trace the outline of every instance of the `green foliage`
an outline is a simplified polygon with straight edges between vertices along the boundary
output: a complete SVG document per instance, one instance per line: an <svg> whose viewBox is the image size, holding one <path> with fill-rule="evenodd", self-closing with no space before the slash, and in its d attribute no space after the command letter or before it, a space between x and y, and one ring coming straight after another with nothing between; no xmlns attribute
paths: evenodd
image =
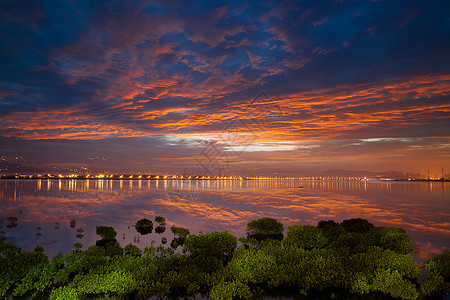
<svg viewBox="0 0 450 300"><path fill-rule="evenodd" d="M342 250L347 248L348 254L361 253L365 252L372 247L378 247L384 250L390 250L402 254L411 254L414 252L414 248L411 239L403 229L390 227L375 227L370 230L363 233L359 232L351 232L347 234L339 234L332 239L322 227L321 229L329 240L329 247L334 249L339 248ZM366 222L362 221L360 222L364 224Z"/></svg>
<svg viewBox="0 0 450 300"><path fill-rule="evenodd" d="M410 254L414 253L414 247L411 239L406 233L404 229L391 227L380 227L375 229L375 234L379 239L379 243L378 245L384 249L389 249L399 253L406 254Z"/></svg>
<svg viewBox="0 0 450 300"><path fill-rule="evenodd" d="M384 294L389 295L392 297L404 299L416 299L418 296L418 292L416 286L411 282L402 277L400 273L396 270L377 268L374 273L366 273L360 272L354 274L352 280L351 291L362 294L367 294L371 292L380 292Z"/></svg>
<svg viewBox="0 0 450 300"><path fill-rule="evenodd" d="M425 266L425 270L426 274L424 282L422 289L427 294L445 294L449 292L450 286L450 250L445 250L440 254L436 255L429 260Z"/></svg>
<svg viewBox="0 0 450 300"><path fill-rule="evenodd" d="M129 254L134 256L138 256L142 255L142 251L136 246L130 243L126 245L123 250L124 250L124 254Z"/></svg>
<svg viewBox="0 0 450 300"><path fill-rule="evenodd" d="M250 289L248 285L238 281L234 281L230 282L222 282L212 288L209 294L212 300L222 300L243 299L248 299L253 296Z"/></svg>
<svg viewBox="0 0 450 300"><path fill-rule="evenodd" d="M173 254L175 253L173 249L169 248L161 247L163 246L156 247L150 246L152 247L146 247L144 250L143 256L147 257L156 258L162 258L160 257L169 258L175 255Z"/></svg>
<svg viewBox="0 0 450 300"><path fill-rule="evenodd" d="M388 294L394 298L409 299L415 299L419 296L417 289L413 283L407 280L402 277L398 270L384 269L377 269L373 281L373 290L383 292L381 293Z"/></svg>
<svg viewBox="0 0 450 300"><path fill-rule="evenodd" d="M34 295L41 291L41 293L50 288L52 284L52 280L56 273L56 271L53 265L48 263L49 262L45 262L29 268L27 273L21 280L17 285L12 294L14 296L23 296L34 291Z"/></svg>
<svg viewBox="0 0 450 300"><path fill-rule="evenodd" d="M155 228L155 233L160 234L164 233L166 229L165 225L160 225Z"/></svg>
<svg viewBox="0 0 450 300"><path fill-rule="evenodd" d="M113 227L105 226L97 226L96 229L96 234L99 235L102 239L107 240L114 240L117 234Z"/></svg>
<svg viewBox="0 0 450 300"><path fill-rule="evenodd" d="M106 264L108 260L106 251L103 247L95 246L91 246L85 251L75 252L71 252L62 257L56 256L53 263L61 265L56 275L56 280L62 284L66 284L72 281L74 277L78 274L83 274L91 269L94 269L98 267Z"/></svg>
<svg viewBox="0 0 450 300"><path fill-rule="evenodd" d="M42 252L43 254L44 250L44 247L40 245L37 245L33 251L36 252Z"/></svg>
<svg viewBox="0 0 450 300"><path fill-rule="evenodd" d="M165 225L166 223L166 218L165 218L161 216L155 216L155 222L159 223L161 225Z"/></svg>
<svg viewBox="0 0 450 300"><path fill-rule="evenodd" d="M73 251L78 252L80 251L83 246L81 243L77 242L78 243L74 243L72 247L73 249Z"/></svg>
<svg viewBox="0 0 450 300"><path fill-rule="evenodd" d="M52 291L49 298L51 300L77 300L81 299L82 293L81 293L76 289L75 289L70 286L61 286Z"/></svg>
<svg viewBox="0 0 450 300"><path fill-rule="evenodd" d="M186 237L190 234L190 230L186 228L174 226L171 226L171 231L175 236L182 237Z"/></svg>
<svg viewBox="0 0 450 300"><path fill-rule="evenodd" d="M400 254L390 250L382 251L382 249L378 247L369 247L365 253L357 253L352 255L346 259L347 266L350 273L355 273L361 271L368 273L373 273L378 268L398 270L403 277L412 279L417 278L420 274L419 268L413 258L409 255Z"/></svg>
<svg viewBox="0 0 450 300"><path fill-rule="evenodd" d="M247 224L247 237L255 239L259 241L270 239L283 240L283 232L284 228L282 223L272 218L261 218L263 219L254 220Z"/></svg>
<svg viewBox="0 0 450 300"><path fill-rule="evenodd" d="M294 225L288 227L288 231L287 236L285 240L285 245L293 245L309 250L316 248L319 249L324 247L328 243L328 239L323 234L322 230L310 225Z"/></svg>
<svg viewBox="0 0 450 300"><path fill-rule="evenodd" d="M170 244L171 248L175 249L179 246L183 246L186 238L190 233L189 229L181 227L173 226L171 226L171 230L172 232L175 236L171 242Z"/></svg>
<svg viewBox="0 0 450 300"><path fill-rule="evenodd" d="M277 274L278 268L275 259L261 250L252 249L244 252L237 252L238 255L235 255L229 265L230 273L233 279L248 284L263 284L272 280Z"/></svg>
<svg viewBox="0 0 450 300"><path fill-rule="evenodd" d="M123 250L120 245L120 243L116 240L114 239L112 240L103 239L96 242L96 246L98 246L104 248L106 256L111 257L116 256L114 255L119 255L123 254Z"/></svg>
<svg viewBox="0 0 450 300"><path fill-rule="evenodd" d="M282 255L283 250L282 246L282 242L277 240L273 240L269 239L269 240L262 241L259 243L257 248L274 257L278 257L281 255Z"/></svg>
<svg viewBox="0 0 450 300"><path fill-rule="evenodd" d="M161 240L161 242L163 245L167 244L167 238L165 237L164 236Z"/></svg>
<svg viewBox="0 0 450 300"><path fill-rule="evenodd" d="M178 246L182 246L184 245L185 237L174 237L171 242L170 245L171 248L176 249L177 249Z"/></svg>
<svg viewBox="0 0 450 300"><path fill-rule="evenodd" d="M340 287L344 285L345 281L345 267L340 256L333 251L323 249L307 250L294 246L288 245L280 251L276 258L279 269L279 274L276 281L272 282L274 286L281 285L296 286L303 294L310 290L323 290L332 287Z"/></svg>
<svg viewBox="0 0 450 300"><path fill-rule="evenodd" d="M15 255L19 253L21 249L10 242L4 240L0 240L0 258L7 258Z"/></svg>
<svg viewBox="0 0 450 300"><path fill-rule="evenodd" d="M47 265L49 264L48 259L42 252L22 252L18 251L13 255L9 255L4 258L0 258L0 298L4 298L11 293L15 296L21 296L32 292L45 290L47 286L39 277L41 275L45 275Z"/></svg>
<svg viewBox="0 0 450 300"><path fill-rule="evenodd" d="M323 234L327 239L332 240L337 238L346 234L346 232L342 226L342 225L332 220L328 220L328 221L323 220L318 223L317 227L318 229L322 230Z"/></svg>
<svg viewBox="0 0 450 300"><path fill-rule="evenodd" d="M103 273L99 273L95 272L90 272L86 275L80 276L76 276L74 279L74 285L79 292L90 294L97 294L114 293L125 294L130 293L137 289L138 285L134 280L130 272L126 272L119 270L108 272Z"/></svg>
<svg viewBox="0 0 450 300"><path fill-rule="evenodd" d="M143 235L146 235L152 233L153 229L153 223L152 221L145 218L143 218L136 222L135 227L137 232Z"/></svg>
<svg viewBox="0 0 450 300"><path fill-rule="evenodd" d="M124 295L132 293L139 287L139 282L135 279L139 279L139 274L134 275L144 263L139 256L135 256L131 254L127 254L125 255L115 256L110 260L103 264L90 268L88 273L80 272L73 278L73 285L78 292L89 295L94 295L113 294Z"/></svg>
<svg viewBox="0 0 450 300"><path fill-rule="evenodd" d="M202 235L189 235L189 229L174 226L170 229L176 237L171 244L186 244L182 251L175 252L170 246L147 247L143 252L133 244L127 244L123 250L115 239L116 233L112 227L99 226L96 232L103 238L84 251L78 242L70 253L56 255L51 261L40 251L24 252L4 240L0 240L0 299L16 298L85 299L147 299L155 296L163 298L201 294L208 295L213 299L247 299L271 288L293 288L304 294L315 291L342 290L363 295L376 294L403 299L414 299L418 296L417 279L422 273L411 255L413 249L410 239L402 228L374 227L367 220L353 219L344 221L342 226L334 221L320 221L317 227L306 225L290 225L285 242L271 238L283 231L276 220L267 218L254 221L250 226L249 237L240 240L245 244L237 249L237 238L228 232L214 232ZM446 251L432 258L425 266L426 276L422 289L430 295L447 293L450 286L450 252Z"/></svg>
<svg viewBox="0 0 450 300"><path fill-rule="evenodd" d="M58 282L62 284L66 284L72 280L74 275L80 272L83 272L89 268L94 266L87 266L81 259L83 254L80 252L71 252L62 257L57 257L57 261L54 262L65 267L59 269L55 277Z"/></svg>
<svg viewBox="0 0 450 300"><path fill-rule="evenodd" d="M347 275L349 276L350 290L361 294L366 294L372 292L379 292L403 299L414 299L419 295L416 287L410 280L415 279L421 274L419 268L410 255L401 254L394 251L388 250L383 251L380 247L369 247L365 253L357 253L348 258L347 265Z"/></svg>
<svg viewBox="0 0 450 300"><path fill-rule="evenodd" d="M249 248L251 245L253 248L257 248L260 243L259 241L253 238L243 237L241 237L237 240L240 242L246 247Z"/></svg>
<svg viewBox="0 0 450 300"><path fill-rule="evenodd" d="M214 232L206 234L200 235L192 235L187 238L185 242L185 251L189 252L193 256L197 256L201 255L208 256L212 256L225 261L231 259L232 254L237 245L237 238L233 235L226 231L224 232Z"/></svg>

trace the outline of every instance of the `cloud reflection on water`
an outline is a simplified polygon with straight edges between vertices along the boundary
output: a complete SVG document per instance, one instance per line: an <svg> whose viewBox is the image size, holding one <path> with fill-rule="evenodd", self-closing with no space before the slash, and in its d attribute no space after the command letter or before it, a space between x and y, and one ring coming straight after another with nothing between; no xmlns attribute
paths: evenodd
<svg viewBox="0 0 450 300"><path fill-rule="evenodd" d="M137 234L131 226L140 218L160 215L167 218L169 226L173 224L190 228L192 233L227 230L239 236L245 235L245 226L249 221L263 217L273 217L283 222L286 227L295 224L316 224L321 220L333 219L339 221L349 218L358 217L366 218L378 226L396 226L404 228L413 238L418 250L417 257L423 258L443 247L450 247L450 211L447 204L450 192L450 183L366 182L255 181L201 181L163 180L159 181L131 180L33 180L27 181L1 180L0 185L0 195L1 217L17 216L19 227L6 230L7 236L26 249L31 249L38 243L54 249L47 252L68 251L76 241L75 230L69 231L69 220L77 219L77 228L83 228L85 236L82 241L86 245L93 244L97 238L95 234L95 225L115 226L120 237L125 234L124 244L132 241ZM161 235L153 234L148 237L141 237L142 246L147 246L151 240L160 240ZM34 231L37 225L43 227L42 236L37 238ZM59 230L54 228L55 221L63 225ZM167 231L164 236L171 237Z"/></svg>

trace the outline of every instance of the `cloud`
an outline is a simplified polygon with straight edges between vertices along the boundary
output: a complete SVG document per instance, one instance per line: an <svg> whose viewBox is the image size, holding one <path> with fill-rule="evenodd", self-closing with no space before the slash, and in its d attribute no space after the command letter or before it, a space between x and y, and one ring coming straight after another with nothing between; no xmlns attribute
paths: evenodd
<svg viewBox="0 0 450 300"><path fill-rule="evenodd" d="M251 120L255 115L249 111L263 109L249 103L263 89L269 92L271 104L283 108L284 116L271 116L263 130L258 130L259 147L274 142L300 146L303 141L323 145L328 139L332 145L335 141L392 137L442 138L434 147L439 148L448 136L449 62L446 58L450 46L444 5L416 3L409 7L382 1L359 3L347 1L303 3L262 3L230 2L220 6L215 3L114 1L109 3L94 3L89 1L65 2L52 6L38 0L21 5L13 1L5 1L1 7L1 37L4 42L0 47L0 136L32 140L100 140L120 138L141 138L161 136L195 137L204 140L213 139L235 119ZM313 153L319 157L324 153L317 149Z"/></svg>

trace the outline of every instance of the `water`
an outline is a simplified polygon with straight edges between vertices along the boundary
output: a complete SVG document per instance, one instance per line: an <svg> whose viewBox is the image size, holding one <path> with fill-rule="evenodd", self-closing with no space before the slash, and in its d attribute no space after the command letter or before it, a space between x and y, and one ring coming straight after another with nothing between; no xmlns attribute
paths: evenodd
<svg viewBox="0 0 450 300"><path fill-rule="evenodd" d="M32 250L37 245L42 245L49 256L69 251L74 243L81 242L86 247L93 244L99 238L95 233L95 227L99 225L114 226L118 233L117 238L123 246L131 242L142 248L150 245L153 240L158 245L164 236L170 241L173 237L169 229L171 225L187 227L194 233L227 230L238 236L244 236L247 223L258 218L267 217L276 218L286 226L304 224L316 225L319 221L331 219L339 221L349 218L359 217L367 219L377 226L394 226L404 228L413 239L416 250L416 257L419 263L445 248L450 248L450 183L434 182L350 181L245 180L98 180L0 180L0 224L7 238L26 250ZM154 233L140 237L133 226L138 219L147 218L153 221L156 214L167 218L167 230L162 234ZM7 217L17 216L17 227L8 228ZM75 226L70 226L71 219L77 221Z"/></svg>

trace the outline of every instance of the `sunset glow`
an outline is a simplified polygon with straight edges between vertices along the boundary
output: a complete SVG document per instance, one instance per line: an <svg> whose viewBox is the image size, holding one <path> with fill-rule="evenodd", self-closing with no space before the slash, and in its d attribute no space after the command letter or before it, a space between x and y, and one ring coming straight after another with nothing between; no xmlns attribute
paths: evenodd
<svg viewBox="0 0 450 300"><path fill-rule="evenodd" d="M19 163L47 172L53 168L62 173L196 174L204 173L205 147L210 146L225 162L217 169L206 170L204 175L255 176L290 176L333 175L334 169L376 172L395 171L439 177L450 171L450 49L448 19L444 11L450 10L449 3L412 3L329 1L290 4L233 2L209 4L203 3L143 1L95 4L89 1L64 1L57 6L34 1L24 4L8 1L0 6L2 34L0 84L0 152L3 157L20 157Z"/></svg>

